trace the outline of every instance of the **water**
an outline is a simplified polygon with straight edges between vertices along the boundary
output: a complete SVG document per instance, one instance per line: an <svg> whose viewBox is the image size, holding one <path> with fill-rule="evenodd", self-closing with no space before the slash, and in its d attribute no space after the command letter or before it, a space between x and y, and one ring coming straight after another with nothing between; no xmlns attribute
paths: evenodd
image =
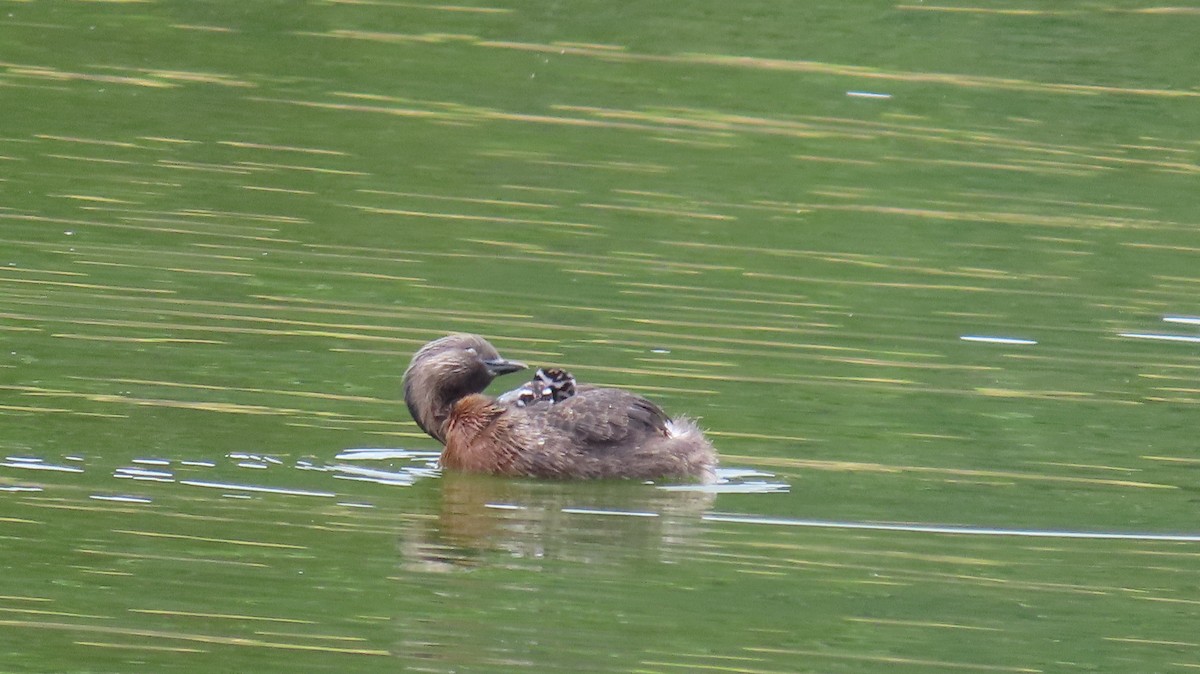
<svg viewBox="0 0 1200 674"><path fill-rule="evenodd" d="M0 413L0 670L17 672L170 671L990 671L1185 671L1196 668L1196 393L1195 180L1199 172L1193 10L1138 4L987 7L872 4L687 3L664 7L591 3L464 6L330 1L297 4L8 3L0 27ZM721 451L721 485L565 484L439 474L434 443L409 420L398 391L403 368L417 346L448 331L479 331L513 359L568 368L585 381L626 386L701 421Z"/></svg>

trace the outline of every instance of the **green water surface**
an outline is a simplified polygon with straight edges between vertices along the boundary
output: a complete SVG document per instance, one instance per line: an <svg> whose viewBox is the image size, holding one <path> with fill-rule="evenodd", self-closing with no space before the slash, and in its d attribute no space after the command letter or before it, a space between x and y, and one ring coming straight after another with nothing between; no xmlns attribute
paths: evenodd
<svg viewBox="0 0 1200 674"><path fill-rule="evenodd" d="M1200 367L1197 183L1200 172L1199 12L1188 6L1118 3L520 2L474 5L358 0L291 2L32 2L0 1L0 672L12 672L944 672L1185 672L1200 669L1200 457L1195 433ZM581 380L629 387L700 420L718 447L729 483L708 491L646 485L542 483L437 473L436 444L412 423L400 399L400 375L416 347L451 330L484 333L510 358L570 368Z"/></svg>

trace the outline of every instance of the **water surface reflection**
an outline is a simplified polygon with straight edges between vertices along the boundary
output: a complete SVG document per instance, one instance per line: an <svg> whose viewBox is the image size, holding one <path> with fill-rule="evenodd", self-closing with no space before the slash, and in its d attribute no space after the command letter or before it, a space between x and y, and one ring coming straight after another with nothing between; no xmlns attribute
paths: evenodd
<svg viewBox="0 0 1200 674"><path fill-rule="evenodd" d="M662 490L638 483L566 483L521 481L469 474L445 474L440 482L440 499L434 516L416 526L404 547L407 560L418 568L494 563L524 565L539 560L588 562L611 561L632 556L649 559L669 559L673 548L681 545L692 536L701 516L714 503L716 495L711 492Z"/></svg>

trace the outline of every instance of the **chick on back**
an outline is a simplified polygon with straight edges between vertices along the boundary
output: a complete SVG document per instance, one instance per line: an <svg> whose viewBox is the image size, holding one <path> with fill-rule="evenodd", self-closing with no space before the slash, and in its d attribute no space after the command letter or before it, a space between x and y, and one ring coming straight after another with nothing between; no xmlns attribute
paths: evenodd
<svg viewBox="0 0 1200 674"><path fill-rule="evenodd" d="M547 402L551 403L559 402L573 396L576 392L576 381L573 375L567 371L557 368L539 368L530 382L499 396L497 400L504 404L512 404L521 407L538 402Z"/></svg>

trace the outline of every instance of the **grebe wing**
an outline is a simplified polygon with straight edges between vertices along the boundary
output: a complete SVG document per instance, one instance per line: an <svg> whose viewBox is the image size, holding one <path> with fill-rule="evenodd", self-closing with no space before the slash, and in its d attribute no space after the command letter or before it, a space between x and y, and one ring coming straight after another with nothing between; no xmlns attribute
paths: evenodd
<svg viewBox="0 0 1200 674"><path fill-rule="evenodd" d="M569 436L574 444L581 447L599 447L644 439L648 435L665 435L668 417L656 404L642 397L620 389L594 387L584 385L572 397L554 404L538 405L530 410L536 412L547 430Z"/></svg>

